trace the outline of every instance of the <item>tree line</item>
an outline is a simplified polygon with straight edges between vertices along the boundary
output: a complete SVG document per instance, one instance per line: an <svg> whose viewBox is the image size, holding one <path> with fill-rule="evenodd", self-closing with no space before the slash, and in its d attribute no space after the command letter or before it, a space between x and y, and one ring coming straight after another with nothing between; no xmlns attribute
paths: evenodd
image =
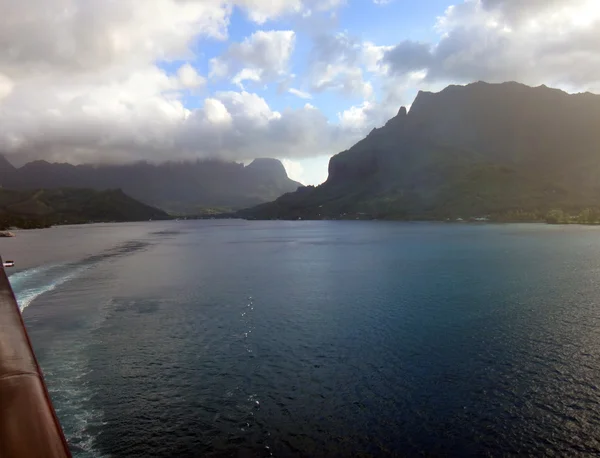
<svg viewBox="0 0 600 458"><path fill-rule="evenodd" d="M600 209L596 208L585 208L578 213L574 214L566 212L561 209L553 209L548 212L545 219L548 224L600 224Z"/></svg>

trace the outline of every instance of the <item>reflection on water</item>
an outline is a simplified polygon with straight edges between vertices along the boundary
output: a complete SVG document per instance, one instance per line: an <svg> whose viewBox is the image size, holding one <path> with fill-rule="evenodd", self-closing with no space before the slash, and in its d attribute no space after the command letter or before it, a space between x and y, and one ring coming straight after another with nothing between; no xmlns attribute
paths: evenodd
<svg viewBox="0 0 600 458"><path fill-rule="evenodd" d="M600 324L600 234L596 228L526 225L484 226L363 222L279 222L203 221L91 226L83 230L53 228L55 261L44 239L46 232L38 231L14 239L9 249L24 253L26 267L10 275L56 406L76 456L229 456L414 455L597 454L600 450L600 344L597 331Z"/></svg>

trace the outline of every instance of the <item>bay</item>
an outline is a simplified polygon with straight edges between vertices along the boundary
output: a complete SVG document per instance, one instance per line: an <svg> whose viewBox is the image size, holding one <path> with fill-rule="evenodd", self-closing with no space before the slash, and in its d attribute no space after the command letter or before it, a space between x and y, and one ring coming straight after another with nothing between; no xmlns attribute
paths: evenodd
<svg viewBox="0 0 600 458"><path fill-rule="evenodd" d="M0 255L17 263L9 274L58 414L75 456L226 456L470 455L553 454L584 455L600 453L600 231L597 227L529 225L466 225L364 221L258 222L214 220L75 226L19 232L15 238L0 240Z"/></svg>

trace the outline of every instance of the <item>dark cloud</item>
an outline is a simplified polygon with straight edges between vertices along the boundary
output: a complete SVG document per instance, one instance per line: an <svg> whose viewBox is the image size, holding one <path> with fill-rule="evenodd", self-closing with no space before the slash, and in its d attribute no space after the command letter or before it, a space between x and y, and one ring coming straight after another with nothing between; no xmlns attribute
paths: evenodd
<svg viewBox="0 0 600 458"><path fill-rule="evenodd" d="M428 68L434 63L434 57L431 51L431 46L425 43L410 41L407 40L400 43L390 50L385 55L385 60L390 66L392 73L398 73L402 74Z"/></svg>
<svg viewBox="0 0 600 458"><path fill-rule="evenodd" d="M427 81L469 82L479 80L493 82L515 80L531 84L551 84L585 88L598 87L600 79L600 9L594 3L584 0L561 1L557 0L469 0L449 9L437 24L443 38L434 46L405 40L384 54L383 62L389 65L391 74L402 75L423 69L427 70Z"/></svg>
<svg viewBox="0 0 600 458"><path fill-rule="evenodd" d="M504 17L504 19L510 22L520 21L529 18L533 15L551 10L555 10L560 7L565 6L570 6L578 0L481 0L482 6L487 10L500 12Z"/></svg>

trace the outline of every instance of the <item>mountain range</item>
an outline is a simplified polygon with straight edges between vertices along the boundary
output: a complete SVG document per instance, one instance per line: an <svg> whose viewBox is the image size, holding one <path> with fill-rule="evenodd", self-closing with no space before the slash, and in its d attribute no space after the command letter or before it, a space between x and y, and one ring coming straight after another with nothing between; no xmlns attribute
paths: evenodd
<svg viewBox="0 0 600 458"><path fill-rule="evenodd" d="M600 96L591 93L571 94L544 86L532 87L513 82L497 84L479 82L463 86L450 86L438 93L419 92L409 111L404 107L382 127L375 129L355 145L331 158L326 182L316 187L303 187L272 202L241 211L240 216L252 219L299 219L362 218L439 220L450 219L485 218L500 220L536 220L556 208L569 212L600 205Z"/></svg>
<svg viewBox="0 0 600 458"><path fill-rule="evenodd" d="M235 210L273 200L285 193L296 190L301 184L289 179L282 163L275 159L257 159L246 166L240 163L211 160L184 161L155 164L143 162L121 165L73 165L66 163L51 163L41 160L30 162L19 168L14 167L5 157L0 157L0 185L4 188L19 190L73 188L88 188L96 190L121 189L128 195L148 205L160 208L173 214L199 214Z"/></svg>

